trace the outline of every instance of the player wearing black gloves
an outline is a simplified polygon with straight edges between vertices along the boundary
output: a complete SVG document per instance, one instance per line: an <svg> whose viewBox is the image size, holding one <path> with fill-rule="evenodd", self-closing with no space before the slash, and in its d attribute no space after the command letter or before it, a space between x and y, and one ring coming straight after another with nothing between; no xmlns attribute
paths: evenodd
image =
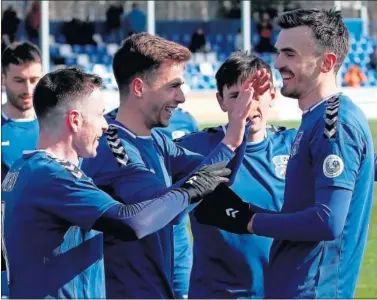
<svg viewBox="0 0 377 300"><path fill-rule="evenodd" d="M257 212L263 212L263 209L252 205L243 201L240 197L224 184L220 184L214 192L206 196L196 209L194 214L198 222L203 224L215 226L226 231L239 234L251 233L248 230L248 225L253 216Z"/></svg>
<svg viewBox="0 0 377 300"><path fill-rule="evenodd" d="M182 190L187 192L189 196L191 204L199 201L209 194L214 191L219 184L228 182L230 180L226 176L230 175L231 172L230 169L225 168L226 164L225 162L220 162L215 164L205 166L201 168L190 177L181 187L175 190Z"/></svg>

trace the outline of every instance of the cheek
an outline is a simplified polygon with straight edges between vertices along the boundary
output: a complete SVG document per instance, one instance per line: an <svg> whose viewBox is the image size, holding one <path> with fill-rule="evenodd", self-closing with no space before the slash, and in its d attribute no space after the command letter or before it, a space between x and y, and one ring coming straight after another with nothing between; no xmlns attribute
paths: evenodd
<svg viewBox="0 0 377 300"><path fill-rule="evenodd" d="M6 88L9 94L10 91L10 93L15 95L19 94L20 91L22 87L21 84L12 82L13 83L8 83L6 84Z"/></svg>
<svg viewBox="0 0 377 300"><path fill-rule="evenodd" d="M236 99L232 99L228 101L225 101L223 102L223 106L228 112L232 112L234 108Z"/></svg>

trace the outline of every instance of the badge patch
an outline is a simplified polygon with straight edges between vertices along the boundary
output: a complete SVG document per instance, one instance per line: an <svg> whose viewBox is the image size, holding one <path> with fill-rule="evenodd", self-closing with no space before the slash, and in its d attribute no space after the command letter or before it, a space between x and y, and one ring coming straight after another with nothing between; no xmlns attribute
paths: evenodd
<svg viewBox="0 0 377 300"><path fill-rule="evenodd" d="M328 155L325 159L323 165L323 172L325 176L329 178L333 178L337 177L342 174L342 173L344 169L344 165L343 161L339 156L335 155L331 154L333 155Z"/></svg>
<svg viewBox="0 0 377 300"><path fill-rule="evenodd" d="M181 130L177 130L172 132L172 136L173 140L178 139L186 135L187 134L183 131Z"/></svg>
<svg viewBox="0 0 377 300"><path fill-rule="evenodd" d="M291 158L297 154L298 152L299 146L304 133L303 131L299 131L292 145L291 152L290 158L291 156Z"/></svg>
<svg viewBox="0 0 377 300"><path fill-rule="evenodd" d="M272 161L273 161L275 168L275 173L278 178L284 179L286 174L286 170L289 158L289 155L280 155L273 157Z"/></svg>

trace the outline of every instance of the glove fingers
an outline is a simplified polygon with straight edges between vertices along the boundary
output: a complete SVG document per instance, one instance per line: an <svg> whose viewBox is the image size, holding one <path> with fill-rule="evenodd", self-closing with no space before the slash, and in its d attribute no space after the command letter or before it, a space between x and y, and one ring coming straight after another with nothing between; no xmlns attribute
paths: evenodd
<svg viewBox="0 0 377 300"><path fill-rule="evenodd" d="M229 178L224 177L220 176L219 175L217 182L218 180L219 184L221 183L225 183L229 182Z"/></svg>
<svg viewBox="0 0 377 300"><path fill-rule="evenodd" d="M225 161L220 161L222 162L214 163L216 164L207 165L201 168L202 171L211 172L217 170L219 170L224 169L227 164Z"/></svg>
<svg viewBox="0 0 377 300"><path fill-rule="evenodd" d="M231 170L227 168L224 168L220 170L215 170L210 172L210 175L215 176L220 176L224 177L229 175L231 174Z"/></svg>

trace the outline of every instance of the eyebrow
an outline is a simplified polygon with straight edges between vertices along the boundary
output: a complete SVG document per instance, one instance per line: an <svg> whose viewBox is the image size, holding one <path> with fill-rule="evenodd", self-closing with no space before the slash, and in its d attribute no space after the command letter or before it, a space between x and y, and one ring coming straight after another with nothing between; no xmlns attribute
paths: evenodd
<svg viewBox="0 0 377 300"><path fill-rule="evenodd" d="M176 85L183 85L184 83L184 81L180 80L176 80L178 81L174 81L170 83L171 86Z"/></svg>
<svg viewBox="0 0 377 300"><path fill-rule="evenodd" d="M238 96L239 92L237 91L235 92L233 92L229 93L229 97L236 96Z"/></svg>
<svg viewBox="0 0 377 300"><path fill-rule="evenodd" d="M16 79L26 80L26 78L18 76L14 76L13 78ZM32 76L34 77L30 77L30 79L40 78L40 76Z"/></svg>
<svg viewBox="0 0 377 300"><path fill-rule="evenodd" d="M298 53L295 49L288 47L281 48L280 50L275 47L275 48L279 53L279 51L282 52L289 52Z"/></svg>

